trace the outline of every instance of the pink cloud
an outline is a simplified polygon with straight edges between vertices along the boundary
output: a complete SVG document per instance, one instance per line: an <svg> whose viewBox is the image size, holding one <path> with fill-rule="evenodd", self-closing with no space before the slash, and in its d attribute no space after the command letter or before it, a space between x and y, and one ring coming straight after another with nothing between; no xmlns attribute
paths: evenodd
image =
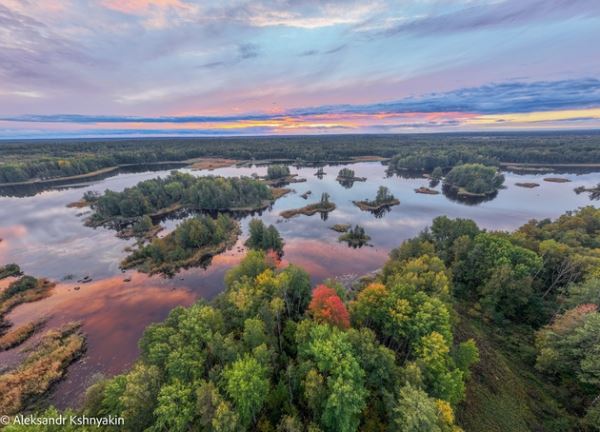
<svg viewBox="0 0 600 432"><path fill-rule="evenodd" d="M189 6L185 4L180 0L104 0L102 3L104 7L127 14L143 14L147 12L151 9L161 9L176 8L187 9Z"/></svg>

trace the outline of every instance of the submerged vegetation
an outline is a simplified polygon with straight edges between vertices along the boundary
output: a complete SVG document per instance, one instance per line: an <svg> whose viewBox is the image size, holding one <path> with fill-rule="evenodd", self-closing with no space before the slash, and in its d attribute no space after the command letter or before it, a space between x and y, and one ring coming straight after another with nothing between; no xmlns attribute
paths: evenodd
<svg viewBox="0 0 600 432"><path fill-rule="evenodd" d="M37 279L31 276L25 275L10 283L7 288L0 292L0 336L6 328L10 327L10 323L8 323L4 320L4 316L10 312L14 308L20 304L37 301L49 296L55 284L46 279Z"/></svg>
<svg viewBox="0 0 600 432"><path fill-rule="evenodd" d="M38 329L42 327L45 321L43 320L37 320L22 325L16 328L10 330L5 334L0 336L0 351L2 351L10 349L20 345L32 336Z"/></svg>
<svg viewBox="0 0 600 432"><path fill-rule="evenodd" d="M240 232L238 223L228 216L220 214L216 219L206 215L196 216L186 220L179 224L176 229L165 237L152 240L148 245L142 246L126 258L121 264L122 269L136 268L140 271L151 274L160 273L167 275L174 275L179 269L201 264L211 257L224 251L235 243Z"/></svg>
<svg viewBox="0 0 600 432"><path fill-rule="evenodd" d="M12 415L19 412L34 399L41 396L49 389L51 385L62 377L68 365L78 358L85 350L85 338L79 330L79 324L71 323L60 328L46 332L21 364L16 369L0 374L0 405L3 415Z"/></svg>

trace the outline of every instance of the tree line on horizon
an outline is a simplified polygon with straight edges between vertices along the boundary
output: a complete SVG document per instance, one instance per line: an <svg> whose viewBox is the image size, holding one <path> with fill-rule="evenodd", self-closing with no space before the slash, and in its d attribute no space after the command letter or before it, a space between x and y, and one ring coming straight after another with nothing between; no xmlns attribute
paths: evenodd
<svg viewBox="0 0 600 432"><path fill-rule="evenodd" d="M542 163L600 163L600 134L540 133L514 134L352 135L280 137L210 138L163 138L92 140L81 139L65 140L3 141L0 145L0 183L13 183L39 179L51 179L79 175L125 164L141 164L171 161L182 161L202 157L219 157L246 160L288 159L314 163L342 161L355 157L373 155L391 158L390 167L394 169L411 169L431 171L437 166L450 168L461 163L482 163L495 166L500 162Z"/></svg>

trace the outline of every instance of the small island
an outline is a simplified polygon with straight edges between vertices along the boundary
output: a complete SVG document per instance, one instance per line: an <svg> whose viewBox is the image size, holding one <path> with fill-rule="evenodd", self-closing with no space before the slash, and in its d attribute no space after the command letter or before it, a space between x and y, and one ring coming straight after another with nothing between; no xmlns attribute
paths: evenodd
<svg viewBox="0 0 600 432"><path fill-rule="evenodd" d="M281 217L288 219L301 214L311 216L317 213L326 214L336 209L336 205L329 201L330 196L326 193L323 193L319 202L307 205L307 206L297 209L293 209L284 211L280 213Z"/></svg>
<svg viewBox="0 0 600 432"><path fill-rule="evenodd" d="M352 224L336 224L332 226L331 225L330 229L339 233L344 233L346 232L350 229L351 225Z"/></svg>
<svg viewBox="0 0 600 432"><path fill-rule="evenodd" d="M216 219L206 215L196 216L186 220L177 226L175 230L163 238L156 238L150 243L136 250L122 261L121 269L135 268L139 271L150 274L160 274L171 276L181 269L201 265L214 256L226 250L234 245L240 232L239 224L230 217L220 213Z"/></svg>
<svg viewBox="0 0 600 432"><path fill-rule="evenodd" d="M421 187L414 189L415 193L433 195L438 195L440 192L436 190L429 188L430 187L421 186Z"/></svg>
<svg viewBox="0 0 600 432"><path fill-rule="evenodd" d="M366 233L363 227L359 225L355 225L355 227L350 229L345 233L338 237L339 242L345 242L351 247L355 248L359 248L367 244L367 243L371 238Z"/></svg>
<svg viewBox="0 0 600 432"><path fill-rule="evenodd" d="M297 183L306 182L306 179L302 178L298 178L298 174L291 174L288 166L284 165L270 165L267 169L267 174L264 178L265 182L269 185L275 187L285 185L291 183Z"/></svg>
<svg viewBox="0 0 600 432"><path fill-rule="evenodd" d="M299 196L302 196L300 197L306 200L307 198L308 200L309 195L313 194L311 193L313 192L309 190Z"/></svg>
<svg viewBox="0 0 600 432"><path fill-rule="evenodd" d="M516 186L524 188L532 188L539 187L540 185L539 183L531 182L519 182L514 184L516 185Z"/></svg>
<svg viewBox="0 0 600 432"><path fill-rule="evenodd" d="M388 188L384 186L380 186L378 190L377 194L374 200L353 201L353 204L360 208L361 210L366 211L377 211L396 205L400 204L400 201L394 197L391 193Z"/></svg>
<svg viewBox="0 0 600 432"><path fill-rule="evenodd" d="M367 180L367 178L365 177L359 177L355 176L355 174L354 170L347 168L342 168L338 173L338 175L336 179L341 182L356 182L354 181L363 182Z"/></svg>
<svg viewBox="0 0 600 432"><path fill-rule="evenodd" d="M324 171L323 167L319 167L315 173L314 175L318 177L319 179L323 179L321 178L326 175L325 171Z"/></svg>
<svg viewBox="0 0 600 432"><path fill-rule="evenodd" d="M444 187L459 196L466 197L473 197L477 198L490 196L496 193L502 186L504 182L504 177L495 167L487 166L482 164L474 163L455 166L444 178Z"/></svg>
<svg viewBox="0 0 600 432"><path fill-rule="evenodd" d="M567 178L559 177L548 177L543 179L544 181L554 183L564 183L571 182L571 180Z"/></svg>

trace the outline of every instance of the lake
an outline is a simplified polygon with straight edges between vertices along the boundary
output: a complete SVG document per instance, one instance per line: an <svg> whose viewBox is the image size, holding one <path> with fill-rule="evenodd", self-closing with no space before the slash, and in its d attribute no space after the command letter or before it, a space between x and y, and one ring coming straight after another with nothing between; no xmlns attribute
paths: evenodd
<svg viewBox="0 0 600 432"><path fill-rule="evenodd" d="M0 198L0 264L15 262L28 274L38 277L46 277L58 282L53 295L44 300L19 306L8 315L7 319L19 325L41 317L49 317L46 329L71 321L80 321L88 339L88 348L84 357L69 367L66 378L53 387L50 402L61 408L79 403L85 389L99 374L110 375L122 372L134 362L138 354L137 343L147 325L164 319L172 308L191 304L199 298L212 298L223 289L223 275L243 257L249 215L241 218L243 233L234 248L213 258L209 267L184 270L171 279L152 277L133 271L121 272L118 264L127 254L124 249L135 242L117 238L114 231L83 226L88 209L68 208L67 204L79 200L86 191L122 190L143 180L168 175L168 170L153 171L143 169L114 173L110 176L48 190L38 187L20 191L15 187ZM600 183L600 172L525 174L505 172L505 187L492 199L475 205L460 202L443 195L416 194L413 189L429 185L425 178L406 178L386 175L386 167L378 162L365 162L348 165L328 165L322 178L315 177L315 167L291 167L291 172L308 181L289 185L296 191L276 201L272 207L254 215L276 226L285 242L284 262L292 262L306 269L315 283L330 277L348 281L383 266L390 250L427 227L435 217L442 215L474 219L483 229L512 230L533 218L554 218L569 210L593 203L586 194L576 195L573 189L579 186L590 187ZM318 200L325 191L338 207L325 220L319 216L299 216L285 221L279 215L280 211L301 207ZM380 215L362 211L352 204L352 200L373 199L380 185L387 186L401 203ZM369 246L354 250L337 241L338 234L328 227L342 223L362 225L371 239ZM208 171L180 170L195 175L249 176L266 174L266 166L224 168ZM358 177L367 177L366 182L356 182L348 189L335 180L338 171L344 167L352 168ZM18 348L0 353L0 364L9 367L16 364L24 354ZM542 179L559 175L572 181L567 183L548 183ZM177 225L178 219L165 220L163 235ZM517 182L537 182L541 187L529 189L516 186ZM80 284L75 280L90 275L92 283ZM30 339L22 347L34 344L39 335ZM305 200L300 195L310 190L312 194ZM7 285L9 280L0 281L0 289Z"/></svg>

